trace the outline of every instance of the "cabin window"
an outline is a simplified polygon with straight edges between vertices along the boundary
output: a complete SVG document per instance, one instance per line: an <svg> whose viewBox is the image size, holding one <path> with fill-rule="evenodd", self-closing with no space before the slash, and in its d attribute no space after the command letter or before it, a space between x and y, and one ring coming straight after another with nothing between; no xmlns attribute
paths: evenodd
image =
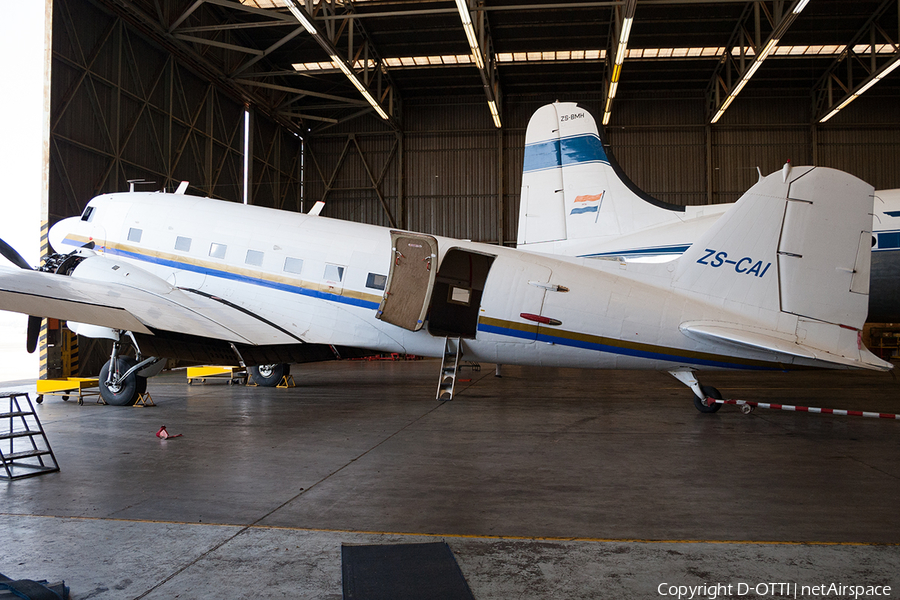
<svg viewBox="0 0 900 600"><path fill-rule="evenodd" d="M141 229L134 228L130 228L127 237L128 241L136 242L138 243L141 241L142 233Z"/></svg>
<svg viewBox="0 0 900 600"><path fill-rule="evenodd" d="M81 221L91 222L94 211L94 207L89 206L85 208L83 213L81 217Z"/></svg>
<svg viewBox="0 0 900 600"><path fill-rule="evenodd" d="M181 236L177 236L175 243L175 250L186 252L190 251L192 239L185 237Z"/></svg>
<svg viewBox="0 0 900 600"><path fill-rule="evenodd" d="M264 254L262 251L248 250L246 256L245 263L249 265L258 266L262 266Z"/></svg>
<svg viewBox="0 0 900 600"><path fill-rule="evenodd" d="M224 244L212 243L210 247L209 256L215 258L224 259L227 247L228 246Z"/></svg>
<svg viewBox="0 0 900 600"><path fill-rule="evenodd" d="M386 277L387 276L373 273L369 273L367 277L366 286L367 287L372 289L383 290L385 289L386 281Z"/></svg>
<svg viewBox="0 0 900 600"><path fill-rule="evenodd" d="M341 282L344 270L344 267L330 264L326 264L325 269L324 277L326 281Z"/></svg>
<svg viewBox="0 0 900 600"><path fill-rule="evenodd" d="M900 232L893 232L889 233L878 233L878 248L881 249L900 248Z"/></svg>
<svg viewBox="0 0 900 600"><path fill-rule="evenodd" d="M295 258L290 257L286 257L284 265L283 271L288 273L299 274L301 273L303 264L303 260Z"/></svg>

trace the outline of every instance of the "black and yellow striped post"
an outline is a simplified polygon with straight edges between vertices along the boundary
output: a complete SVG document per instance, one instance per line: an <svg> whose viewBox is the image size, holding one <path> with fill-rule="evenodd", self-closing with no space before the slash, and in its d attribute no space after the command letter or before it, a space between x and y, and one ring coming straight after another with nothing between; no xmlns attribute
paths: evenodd
<svg viewBox="0 0 900 600"><path fill-rule="evenodd" d="M79 368L79 351L78 347L77 336L67 329L61 329L60 333L62 340L62 376L67 378L70 377L77 377Z"/></svg>
<svg viewBox="0 0 900 600"><path fill-rule="evenodd" d="M41 326L39 340L39 350L40 354L39 365L39 379L49 379L49 346L47 342L48 334L48 324L47 319L43 319Z"/></svg>
<svg viewBox="0 0 900 600"><path fill-rule="evenodd" d="M49 379L73 377L78 375L79 365L79 355L77 339L76 335L63 327L62 323L54 319L43 319L39 337L40 358L39 363L41 379ZM42 262L51 252L48 238L49 226L48 221L42 221L41 230L41 252Z"/></svg>
<svg viewBox="0 0 900 600"><path fill-rule="evenodd" d="M39 379L49 379L49 355L48 332L48 323L47 319L43 319L41 325L39 340ZM41 261L50 254L49 237L48 239L49 227L49 223L46 219L41 222L40 246L41 244Z"/></svg>

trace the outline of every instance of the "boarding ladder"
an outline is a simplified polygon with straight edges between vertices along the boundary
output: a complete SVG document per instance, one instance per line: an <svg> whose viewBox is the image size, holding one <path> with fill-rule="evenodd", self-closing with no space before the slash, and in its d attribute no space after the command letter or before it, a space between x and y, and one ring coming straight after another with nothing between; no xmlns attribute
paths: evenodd
<svg viewBox="0 0 900 600"><path fill-rule="evenodd" d="M60 470L47 438L28 394L23 392L0 392L0 460L4 466L0 474L0 479L12 480L56 471Z"/></svg>
<svg viewBox="0 0 900 600"><path fill-rule="evenodd" d="M436 398L438 400L452 400L454 391L456 378L459 365L460 357L463 355L461 338L457 337L456 338L446 337L444 345L440 377Z"/></svg>

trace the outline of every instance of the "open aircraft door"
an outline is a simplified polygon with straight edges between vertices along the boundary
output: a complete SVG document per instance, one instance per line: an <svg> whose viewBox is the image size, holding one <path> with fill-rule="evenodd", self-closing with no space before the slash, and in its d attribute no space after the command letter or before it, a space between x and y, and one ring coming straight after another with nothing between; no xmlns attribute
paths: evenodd
<svg viewBox="0 0 900 600"><path fill-rule="evenodd" d="M381 320L412 331L417 331L423 327L426 314L431 298L437 270L438 248L436 239L431 236L391 230L393 257L384 294L376 316Z"/></svg>

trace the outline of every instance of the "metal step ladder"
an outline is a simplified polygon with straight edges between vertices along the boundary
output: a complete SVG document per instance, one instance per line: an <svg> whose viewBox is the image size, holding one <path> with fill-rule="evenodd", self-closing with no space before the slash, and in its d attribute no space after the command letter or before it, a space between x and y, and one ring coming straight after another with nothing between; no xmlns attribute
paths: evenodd
<svg viewBox="0 0 900 600"><path fill-rule="evenodd" d="M0 474L0 479L10 480L59 471L59 467L28 394L23 392L0 392L0 460L4 466Z"/></svg>
<svg viewBox="0 0 900 600"><path fill-rule="evenodd" d="M462 345L461 338L457 337L456 338L446 337L445 340L440 377L436 398L438 400L452 400L455 386L456 377L462 352Z"/></svg>

